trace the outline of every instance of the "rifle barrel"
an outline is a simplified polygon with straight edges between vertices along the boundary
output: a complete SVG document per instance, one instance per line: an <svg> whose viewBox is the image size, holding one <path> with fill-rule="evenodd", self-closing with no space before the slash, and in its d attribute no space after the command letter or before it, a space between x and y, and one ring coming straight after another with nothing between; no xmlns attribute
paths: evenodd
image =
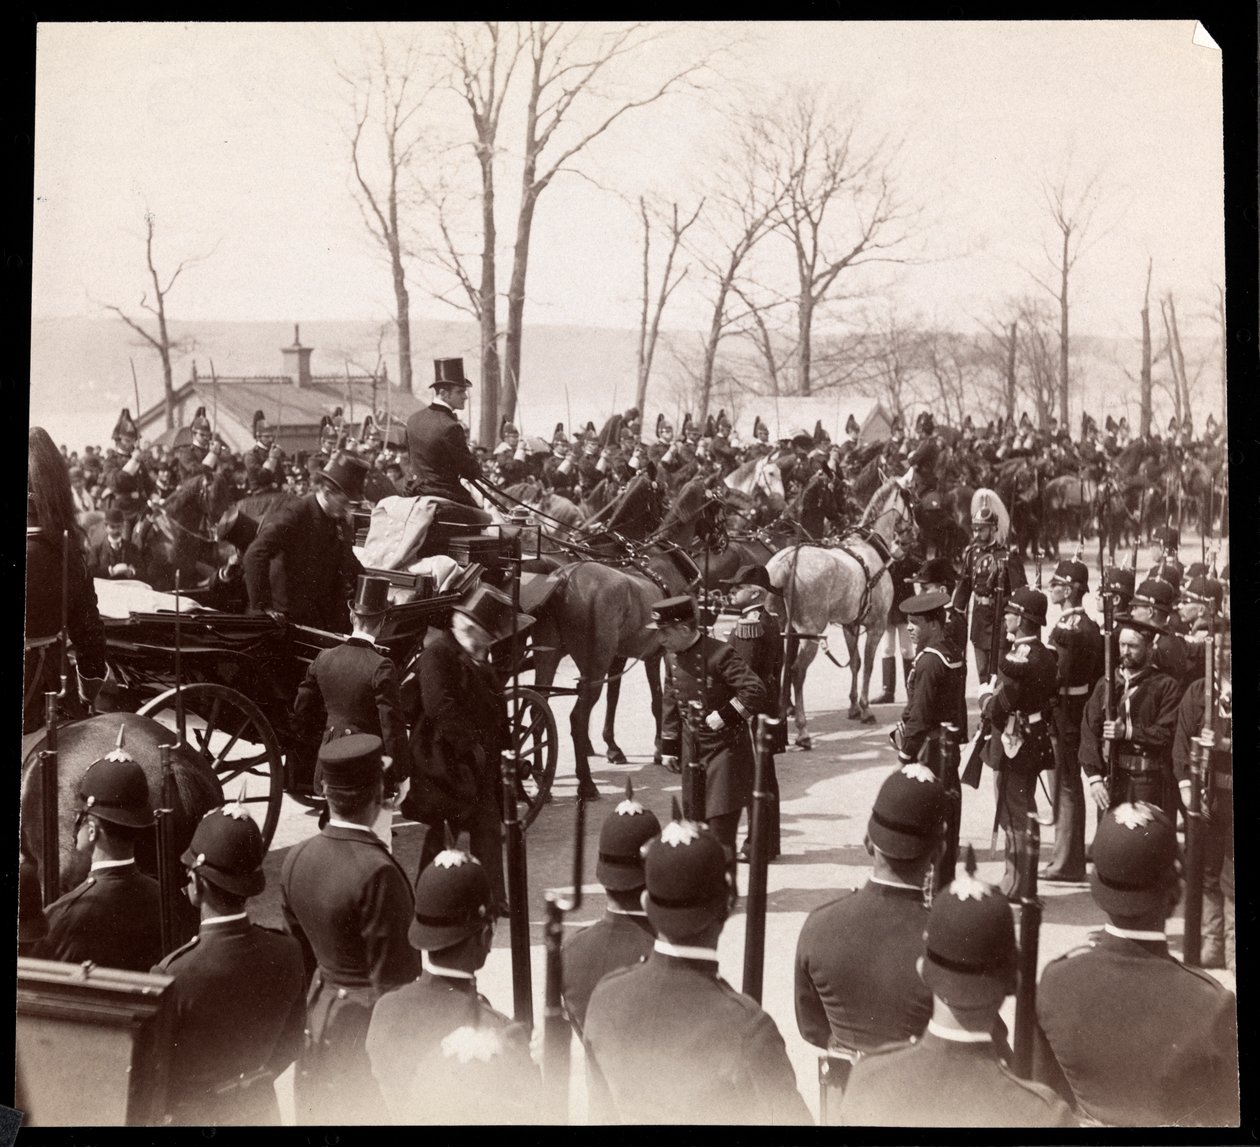
<svg viewBox="0 0 1260 1147"><path fill-rule="evenodd" d="M750 828L751 841L750 869L746 909L747 913L742 992L760 1003L762 997L767 899L767 867L769 856L769 832L772 795L769 788L774 742L780 721L761 714L757 721L754 769L754 786Z"/></svg>
<svg viewBox="0 0 1260 1147"><path fill-rule="evenodd" d="M529 928L529 916L526 856L523 828L520 822L516 792L518 761L515 752L504 752L501 758L502 804L507 856L506 872L509 914L514 1019L532 1029L533 1023Z"/></svg>
<svg viewBox="0 0 1260 1147"><path fill-rule="evenodd" d="M1012 1068L1015 1073L1025 1079L1032 1079L1034 1035L1037 1026L1036 1007L1036 978L1042 907L1037 894L1037 876L1040 848L1040 828L1034 812L1030 813L1025 836L1025 868L1021 881L1018 971Z"/></svg>

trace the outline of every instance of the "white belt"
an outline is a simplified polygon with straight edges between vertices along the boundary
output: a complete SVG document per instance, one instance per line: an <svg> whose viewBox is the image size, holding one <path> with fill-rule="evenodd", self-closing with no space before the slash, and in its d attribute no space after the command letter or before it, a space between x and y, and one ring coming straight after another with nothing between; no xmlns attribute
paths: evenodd
<svg viewBox="0 0 1260 1147"><path fill-rule="evenodd" d="M1026 714L1025 717L1027 723L1031 725L1041 722L1044 718L1042 712L1035 712L1037 713Z"/></svg>
<svg viewBox="0 0 1260 1147"><path fill-rule="evenodd" d="M1084 695L1088 694L1091 690L1091 686L1087 685L1071 686L1060 688L1060 694L1073 696Z"/></svg>

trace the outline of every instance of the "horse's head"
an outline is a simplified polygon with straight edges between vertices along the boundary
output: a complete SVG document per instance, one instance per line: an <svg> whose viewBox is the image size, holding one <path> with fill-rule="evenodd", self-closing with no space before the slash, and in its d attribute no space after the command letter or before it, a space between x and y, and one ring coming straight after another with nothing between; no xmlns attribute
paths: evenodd
<svg viewBox="0 0 1260 1147"><path fill-rule="evenodd" d="M890 547L897 543L899 530L906 538L913 537L914 525L913 502L908 492L895 480L890 479L883 484L871 498L861 520L861 524L879 534Z"/></svg>

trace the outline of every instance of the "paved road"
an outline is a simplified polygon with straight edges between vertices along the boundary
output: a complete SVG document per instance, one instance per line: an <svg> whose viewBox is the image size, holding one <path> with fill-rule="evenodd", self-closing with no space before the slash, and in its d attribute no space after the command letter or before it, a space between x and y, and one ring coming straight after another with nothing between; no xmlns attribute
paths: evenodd
<svg viewBox="0 0 1260 1147"><path fill-rule="evenodd" d="M769 867L763 1003L784 1036L802 1094L817 1115L817 1054L797 1033L793 1001L793 962L797 937L808 911L865 881L869 862L863 844L867 816L879 786L896 759L887 737L904 704L904 683L898 682L897 703L874 707L877 724L864 726L847 718L849 676L821 657L812 666L805 696L815 743L811 752L792 751L779 758L783 855ZM653 733L646 680L633 670L623 683L617 736L630 761L625 766L594 762L594 775L605 799L588 806L586 882L581 907L566 920L566 928L577 928L601 916L605 899L593 876L598 829L631 778L637 798L667 821L673 795L680 795L679 779L651 762ZM541 1026L544 958L541 921L544 889L564 887L571 878L575 783L567 739L564 735L554 797L528 832L528 872L530 889L534 1019ZM1044 911L1040 953L1041 965L1079 944L1104 921L1086 886L1043 886ZM961 841L976 846L980 877L996 883L1003 865L988 854L995 797L987 775L979 790L964 789ZM315 818L288 800L267 865L268 889L256 903L255 917L265 924L279 924L277 881L283 854L292 843L315 831ZM502 920L497 931L495 947L478 981L480 989L499 1010L511 1012L512 998L508 925ZM741 904L725 928L719 949L721 974L735 987L741 987L746 918ZM406 871L414 873L422 828L401 823L395 827L394 848ZM585 1102L580 1046L574 1043L571 1116L583 1119ZM554 707L562 733L566 732L572 700L558 698ZM286 1118L293 1118L287 1076L279 1087ZM1180 949L1181 917L1169 921L1170 943ZM971 729L975 727L977 681L970 669ZM569 684L576 674L566 661L557 684ZM1233 975L1219 971L1216 977L1233 989ZM602 727L602 706L591 721L593 731ZM1013 1001L1008 1000L1004 1019L1013 1025ZM746 891L747 867L740 866L740 890ZM1049 852L1053 830L1046 830L1042 853Z"/></svg>

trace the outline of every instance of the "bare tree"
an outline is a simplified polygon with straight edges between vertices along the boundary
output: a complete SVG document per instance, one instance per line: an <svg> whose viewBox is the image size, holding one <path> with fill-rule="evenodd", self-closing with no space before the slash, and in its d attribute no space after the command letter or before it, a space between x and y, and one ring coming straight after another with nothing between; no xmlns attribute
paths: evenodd
<svg viewBox="0 0 1260 1147"><path fill-rule="evenodd" d="M910 325L900 320L895 311L890 309L855 340L854 348L863 364L859 374L858 388L864 393L885 403L891 415L904 419L915 398L914 383L918 373L919 333Z"/></svg>
<svg viewBox="0 0 1260 1147"><path fill-rule="evenodd" d="M140 309L149 313L156 322L156 329L152 330L115 303L99 304L114 314L142 338L142 345L147 345L157 352L162 363L166 429L174 428L174 391L172 366L174 357L188 352L194 343L190 336L175 338L170 333L166 306L168 297L180 276L186 269L204 261L213 251L206 255L187 258L179 263L164 283L157 267L154 254L155 215L146 209L144 216L146 265L151 286L143 291L137 305Z"/></svg>
<svg viewBox="0 0 1260 1147"><path fill-rule="evenodd" d="M1018 330L1021 301L1015 300L1006 304L1005 309L999 310L991 321L984 323L988 345L982 345L981 352L993 375L1001 381L999 386L1001 418L1014 419L1018 391L1017 380L1017 360L1019 348Z"/></svg>
<svg viewBox="0 0 1260 1147"><path fill-rule="evenodd" d="M972 402L979 397L984 387L984 357L973 340L959 333L934 326L921 333L919 340L919 355L924 371L934 381L941 412L946 422L955 426L960 426Z"/></svg>
<svg viewBox="0 0 1260 1147"><path fill-rule="evenodd" d="M1058 357L1058 416L1061 424L1067 426L1070 378L1069 329L1069 287L1071 273L1086 249L1099 200L1101 172L1092 173L1078 189L1072 186L1070 172L1065 171L1060 177L1042 180L1041 191L1052 220L1058 241L1053 251L1048 247L1043 249L1056 277L1051 281L1033 274L1034 281L1056 299L1059 308Z"/></svg>
<svg viewBox="0 0 1260 1147"><path fill-rule="evenodd" d="M509 289L501 408L508 417L514 416L519 384L524 313L532 227L540 195L573 159L629 112L652 104L688 85L705 64L703 60L690 62L639 93L610 98L600 85L616 61L644 52L664 35L649 24L635 24L599 32L539 21L530 23L527 36L529 60L522 159L521 188ZM598 108L590 127L566 134L561 130L584 108Z"/></svg>
<svg viewBox="0 0 1260 1147"><path fill-rule="evenodd" d="M1175 403L1176 417L1179 423L1183 418L1192 418L1192 412L1189 389L1190 385L1186 375L1186 366L1177 319L1174 298L1172 292L1168 292L1160 302L1167 341L1166 350L1172 375L1176 399Z"/></svg>
<svg viewBox="0 0 1260 1147"><path fill-rule="evenodd" d="M817 310L843 274L866 264L905 262L892 252L908 238L905 226L911 213L897 194L889 146L883 139L864 147L857 142L857 121L852 115L843 121L829 111L816 90L801 87L784 106L757 121L755 129L762 134L762 151L774 182L781 188L775 213L775 230L789 241L794 255L796 275L796 392L807 396L812 390L813 326Z"/></svg>
<svg viewBox="0 0 1260 1147"><path fill-rule="evenodd" d="M668 243L659 286L653 305L651 301L651 249L652 219L646 199L642 195L639 199L639 210L643 228L642 293L639 338L636 357L637 369L636 407L641 411L645 410L646 392L659 334L661 318L670 296L687 275L689 268L685 267L675 272L674 266L684 235L695 224L704 206L703 197L687 220L681 219L677 200L670 204L667 226Z"/></svg>
<svg viewBox="0 0 1260 1147"><path fill-rule="evenodd" d="M432 89L423 85L420 76L421 54L415 37L400 42L388 41L379 32L360 72L337 71L348 87L353 125L350 135L351 162L355 186L355 198L368 232L383 251L389 264L395 302L400 386L410 393L413 389L410 319L410 297L407 281L407 265L410 254L401 204L405 196L409 169L425 138L419 113Z"/></svg>
<svg viewBox="0 0 1260 1147"><path fill-rule="evenodd" d="M1033 402L1038 426L1043 431L1047 429L1055 408L1055 401L1061 394L1057 357L1061 346L1055 336L1052 317L1041 300L1027 298L1020 301L1015 329L1019 371L1018 382L1021 390Z"/></svg>

